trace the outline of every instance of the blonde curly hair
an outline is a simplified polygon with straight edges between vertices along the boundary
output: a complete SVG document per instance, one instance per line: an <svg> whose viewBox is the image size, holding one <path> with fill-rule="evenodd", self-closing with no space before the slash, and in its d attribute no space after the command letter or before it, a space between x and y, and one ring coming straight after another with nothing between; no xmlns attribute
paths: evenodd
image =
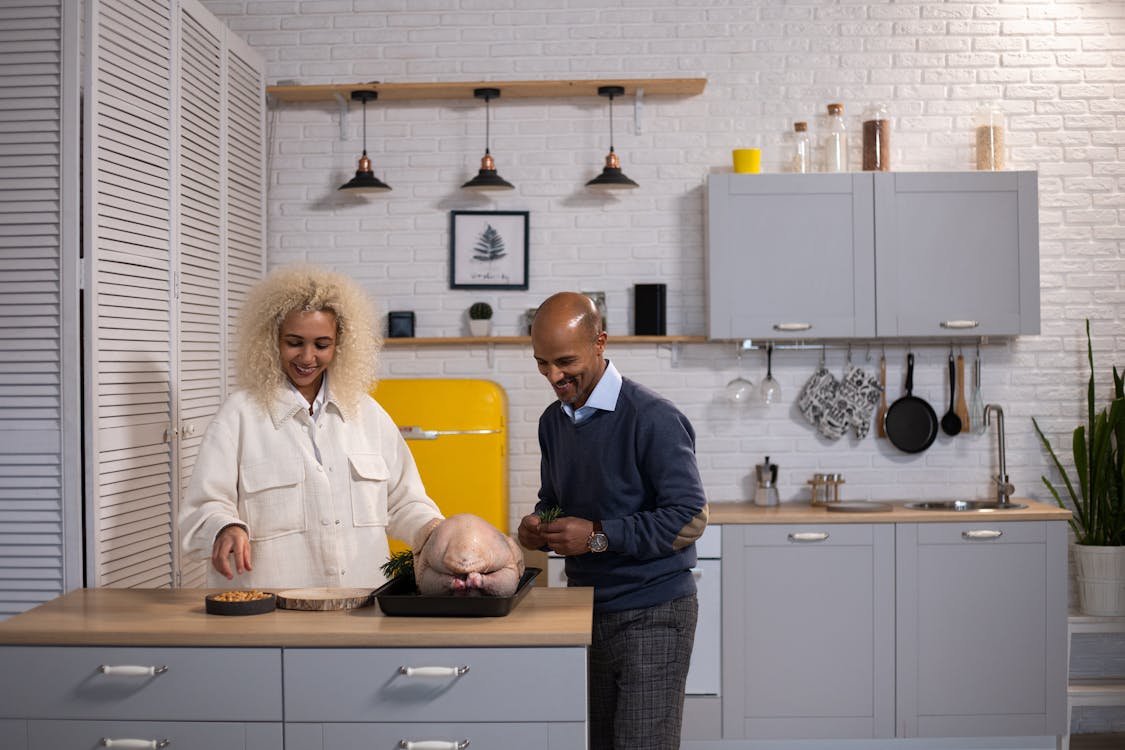
<svg viewBox="0 0 1125 750"><path fill-rule="evenodd" d="M335 354L328 368L331 394L346 409L353 412L375 383L382 338L376 330L374 305L362 288L348 277L310 265L291 265L277 268L256 284L249 294L239 316L239 336L238 377L240 386L265 408L269 409L279 389L288 382L280 361L279 340L280 325L287 315L294 310L329 311L335 315L337 332Z"/></svg>

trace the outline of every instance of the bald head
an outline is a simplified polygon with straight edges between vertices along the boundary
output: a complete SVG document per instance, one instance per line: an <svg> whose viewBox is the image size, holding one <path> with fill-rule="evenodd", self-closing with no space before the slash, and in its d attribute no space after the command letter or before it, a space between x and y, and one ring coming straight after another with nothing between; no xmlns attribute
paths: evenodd
<svg viewBox="0 0 1125 750"><path fill-rule="evenodd" d="M531 326L531 339L533 354L540 372L547 378L559 399L577 408L582 406L599 380L606 366L603 354L607 336L601 328L600 315L593 301L583 293L561 292L544 301L537 310Z"/></svg>
<svg viewBox="0 0 1125 750"><path fill-rule="evenodd" d="M551 296L540 305L533 320L531 333L534 338L537 329L542 333L549 331L556 335L565 331L582 336L592 341L601 333L600 316L594 301L584 294L573 292L560 292Z"/></svg>

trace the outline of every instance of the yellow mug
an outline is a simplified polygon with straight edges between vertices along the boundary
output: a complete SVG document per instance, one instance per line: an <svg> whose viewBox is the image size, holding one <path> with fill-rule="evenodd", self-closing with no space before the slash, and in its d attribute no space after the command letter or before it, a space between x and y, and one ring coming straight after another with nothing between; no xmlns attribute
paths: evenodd
<svg viewBox="0 0 1125 750"><path fill-rule="evenodd" d="M760 169L761 150L757 148L744 148L732 150L734 172L741 174L754 174L759 173Z"/></svg>

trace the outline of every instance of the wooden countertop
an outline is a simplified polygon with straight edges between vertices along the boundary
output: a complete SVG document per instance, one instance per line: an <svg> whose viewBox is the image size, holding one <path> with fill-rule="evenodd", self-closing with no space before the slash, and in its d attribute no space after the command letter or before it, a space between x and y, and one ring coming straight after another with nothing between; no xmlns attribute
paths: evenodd
<svg viewBox="0 0 1125 750"><path fill-rule="evenodd" d="M791 524L882 523L981 522L1046 520L1068 520L1071 516L1070 511L1048 504L1028 499L1014 498L1013 502L1026 504L1028 508L997 511L949 511L913 510L904 507L905 500L891 502L892 510L882 512L842 512L830 511L824 506L814 506L806 502L791 502L772 507L757 506L748 501L734 502L712 502L709 506L709 524Z"/></svg>
<svg viewBox="0 0 1125 750"><path fill-rule="evenodd" d="M0 645L70 645L248 647L428 647L587 646L591 641L593 589L587 588L551 588L536 586L503 617L462 618L387 617L376 605L352 610L325 612L282 610L251 616L222 616L205 614L204 598L212 589L79 589L0 623Z"/></svg>

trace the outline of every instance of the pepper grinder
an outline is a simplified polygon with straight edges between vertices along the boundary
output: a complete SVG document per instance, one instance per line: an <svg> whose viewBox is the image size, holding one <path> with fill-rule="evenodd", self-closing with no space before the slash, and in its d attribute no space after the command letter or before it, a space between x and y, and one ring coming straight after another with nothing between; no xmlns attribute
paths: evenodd
<svg viewBox="0 0 1125 750"><path fill-rule="evenodd" d="M761 506L775 506L779 504L778 490L776 486L778 466L771 463L767 455L763 463L755 466L757 485L754 495L753 504Z"/></svg>

